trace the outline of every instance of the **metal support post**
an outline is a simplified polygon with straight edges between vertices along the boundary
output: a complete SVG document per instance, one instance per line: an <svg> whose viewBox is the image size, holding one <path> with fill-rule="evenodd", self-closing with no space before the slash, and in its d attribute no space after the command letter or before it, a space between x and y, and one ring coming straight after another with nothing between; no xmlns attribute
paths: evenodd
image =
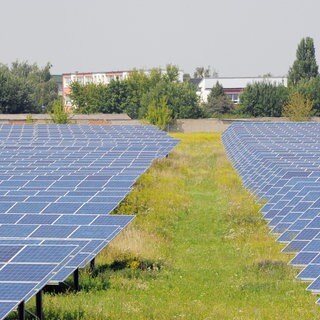
<svg viewBox="0 0 320 320"><path fill-rule="evenodd" d="M95 258L93 258L90 262L90 271L93 272L95 268Z"/></svg>
<svg viewBox="0 0 320 320"><path fill-rule="evenodd" d="M21 320L25 320L25 304L23 300L18 306L18 319Z"/></svg>
<svg viewBox="0 0 320 320"><path fill-rule="evenodd" d="M36 314L39 320L43 320L43 314L42 297L42 290L40 290L36 295Z"/></svg>
<svg viewBox="0 0 320 320"><path fill-rule="evenodd" d="M74 271L73 275L74 283L74 290L78 292L80 290L79 281L79 270L78 268Z"/></svg>

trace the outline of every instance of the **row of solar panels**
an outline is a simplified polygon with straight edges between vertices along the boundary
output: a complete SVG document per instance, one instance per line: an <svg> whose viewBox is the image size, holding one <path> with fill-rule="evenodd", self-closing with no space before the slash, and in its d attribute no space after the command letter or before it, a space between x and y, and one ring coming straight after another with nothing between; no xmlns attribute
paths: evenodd
<svg viewBox="0 0 320 320"><path fill-rule="evenodd" d="M146 171L154 160L167 155L178 141L151 126L92 126L70 125L0 125L0 319L4 317L22 301L27 301L47 284L62 282L77 269L85 266L133 219L133 215L108 215L127 195L140 175Z"/></svg>
<svg viewBox="0 0 320 320"><path fill-rule="evenodd" d="M253 192L259 199L266 202L261 211L273 234L277 235L278 242L286 244L283 252L296 254L289 264L302 269L296 277L312 283L306 288L314 293L320 293L320 161L320 124L314 123L233 123L223 135L223 141L229 156L243 180L245 186Z"/></svg>

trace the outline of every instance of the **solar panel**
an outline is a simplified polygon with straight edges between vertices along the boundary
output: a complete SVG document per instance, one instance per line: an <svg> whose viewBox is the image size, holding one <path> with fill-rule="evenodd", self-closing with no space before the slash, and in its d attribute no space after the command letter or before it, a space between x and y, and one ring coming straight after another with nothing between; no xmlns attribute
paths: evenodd
<svg viewBox="0 0 320 320"><path fill-rule="evenodd" d="M152 126L105 126L51 125L19 126L0 124L0 247L6 245L20 247L27 246L22 253L18 253L9 262L1 261L0 281L30 281L36 284L27 295L17 295L25 289L12 288L14 302L0 300L0 318L4 316L22 300L27 300L49 281L62 281L78 267L83 267L93 258L132 220L134 216L109 216L108 214L125 198L140 175L145 172L154 160L166 156L178 142ZM68 255L63 263L57 263L71 244L74 253ZM57 245L56 249L48 250L47 245ZM12 248L7 250L7 256L3 252L3 259L9 255ZM46 259L46 263L41 263L42 259Z"/></svg>
<svg viewBox="0 0 320 320"><path fill-rule="evenodd" d="M320 293L320 283L318 269L320 262L320 248L319 244L320 236L320 183L318 179L320 175L320 125L316 123L243 123L239 122L231 125L223 135L223 141L228 155L243 180L244 185L256 195L258 201L266 202L261 210L263 217L267 220L272 232L279 234L278 241L288 244L282 251L298 254L291 260L290 264L304 268L297 277L304 280L315 280L307 289L316 293Z"/></svg>
<svg viewBox="0 0 320 320"><path fill-rule="evenodd" d="M30 299L37 291L41 289L52 276L55 271L60 269L60 266L73 251L75 246L41 246L37 245L27 246L6 245L0 244L1 257L3 253L3 260L8 260L0 270L0 315L3 319L20 301Z"/></svg>

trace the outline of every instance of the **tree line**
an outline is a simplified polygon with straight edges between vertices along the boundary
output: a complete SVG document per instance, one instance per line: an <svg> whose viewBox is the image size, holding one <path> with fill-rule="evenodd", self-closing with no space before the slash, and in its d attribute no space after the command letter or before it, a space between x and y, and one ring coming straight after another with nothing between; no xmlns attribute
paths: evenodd
<svg viewBox="0 0 320 320"><path fill-rule="evenodd" d="M287 116L291 117L295 114L294 118L297 120L304 120L313 115L320 116L320 77L316 60L313 38L307 37L302 39L297 48L295 61L288 71L288 86L280 85L271 82L267 80L248 85L244 90L240 96L240 104L237 106L230 104L223 92L218 82L211 92L205 107L210 115L229 113L242 116L265 117L274 117Z"/></svg>
<svg viewBox="0 0 320 320"><path fill-rule="evenodd" d="M54 100L58 98L58 88L56 83L52 78L50 73L51 65L48 63L45 67L41 68L35 64L29 64L26 62L21 62L15 61L10 67L0 63L0 113L39 113L43 111L43 107L49 107L53 105Z"/></svg>
<svg viewBox="0 0 320 320"><path fill-rule="evenodd" d="M91 83L84 85L76 81L72 82L70 98L75 108L73 112L84 113L127 113L132 119L146 119L164 128L169 121L179 118L213 117L222 114L228 114L259 117L276 117L294 112L288 106L293 105L298 111L310 109L310 115L320 115L320 77L316 61L314 44L312 38L307 37L302 39L297 48L295 61L288 72L288 86L277 85L267 80L248 85L240 96L240 104L236 105L225 95L223 87L217 82L209 94L207 103L201 102L197 92L197 88L190 80L190 76L185 77L183 82L179 81L179 67L169 64L164 71L158 68L151 69L149 73L143 71L135 70L124 80L112 80L108 85ZM38 113L47 110L54 110L53 105L57 106L58 88L50 73L51 66L49 62L43 69L35 64L15 61L10 67L0 63L0 113ZM209 68L199 67L195 69L194 77L200 79L209 76L217 76L217 72Z"/></svg>
<svg viewBox="0 0 320 320"><path fill-rule="evenodd" d="M94 113L98 112L107 113L119 113L124 112L134 119L148 118L156 110L161 109L170 114L170 118L174 119L179 118L197 118L202 116L202 112L197 93L197 88L189 82L180 82L178 77L179 73L178 66L168 65L164 72L160 69L156 68L152 69L148 74L143 71L135 70L129 74L128 78L123 80L111 80L108 85L91 83L84 85L76 81L72 82L70 86L71 90L70 98L75 108L75 112L82 113Z"/></svg>

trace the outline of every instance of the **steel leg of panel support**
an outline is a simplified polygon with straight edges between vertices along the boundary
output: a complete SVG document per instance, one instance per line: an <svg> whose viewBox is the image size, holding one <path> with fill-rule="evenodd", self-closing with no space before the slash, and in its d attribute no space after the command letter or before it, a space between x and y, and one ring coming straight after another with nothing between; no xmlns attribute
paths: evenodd
<svg viewBox="0 0 320 320"><path fill-rule="evenodd" d="M79 281L79 269L76 269L73 274L74 286L74 290L78 292L80 290Z"/></svg>
<svg viewBox="0 0 320 320"><path fill-rule="evenodd" d="M18 306L18 319L21 320L25 320L25 304L23 300Z"/></svg>
<svg viewBox="0 0 320 320"><path fill-rule="evenodd" d="M93 272L95 268L95 258L91 260L90 263L90 271Z"/></svg>
<svg viewBox="0 0 320 320"><path fill-rule="evenodd" d="M43 314L42 297L42 290L40 290L36 295L36 314L39 320L43 320Z"/></svg>

